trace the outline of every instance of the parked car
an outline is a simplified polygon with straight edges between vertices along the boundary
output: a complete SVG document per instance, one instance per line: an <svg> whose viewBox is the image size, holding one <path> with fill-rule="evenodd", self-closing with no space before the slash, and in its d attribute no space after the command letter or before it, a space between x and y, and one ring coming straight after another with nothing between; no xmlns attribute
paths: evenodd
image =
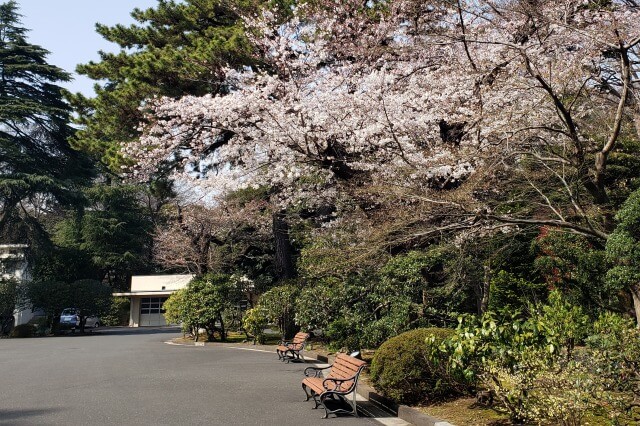
<svg viewBox="0 0 640 426"><path fill-rule="evenodd" d="M60 327L63 329L70 329L73 331L80 328L80 322L82 313L79 309L75 308L67 308L62 311L60 318ZM91 315L86 317L85 328L90 329L98 328L100 325L100 318L96 316Z"/></svg>

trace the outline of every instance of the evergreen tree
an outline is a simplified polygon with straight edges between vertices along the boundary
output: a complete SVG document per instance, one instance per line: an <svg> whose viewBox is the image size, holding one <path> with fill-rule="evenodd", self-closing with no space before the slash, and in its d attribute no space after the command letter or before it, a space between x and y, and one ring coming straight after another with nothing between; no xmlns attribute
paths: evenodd
<svg viewBox="0 0 640 426"><path fill-rule="evenodd" d="M95 84L96 97L88 98L80 94L70 95L70 100L79 115L78 124L83 126L74 139L73 144L109 165L115 172L119 172L122 159L119 155L120 145L138 137L137 129L143 117L143 113L140 109L148 99L158 96L179 97L186 94L199 95L220 93L223 89L224 67L240 67L254 63L252 47L244 32L244 27L236 11L238 7L250 7L250 2L239 1L232 4L223 0L187 0L183 2L160 0L157 7L144 10L134 9L131 15L138 23L130 26L116 25L112 27L96 24L97 32L107 40L117 44L121 49L119 53L100 52L101 61L77 66L77 71L97 81L107 80L104 85Z"/></svg>
<svg viewBox="0 0 640 426"><path fill-rule="evenodd" d="M69 126L70 108L63 98L60 87L55 83L69 80L69 75L61 69L46 62L48 51L39 46L28 43L26 37L28 30L21 26L17 5L14 0L0 5L0 241L8 242L46 240L46 234L37 218L44 211L56 205L67 205L80 204L77 188L86 183L93 173L88 159L70 147L67 141L74 130Z"/></svg>

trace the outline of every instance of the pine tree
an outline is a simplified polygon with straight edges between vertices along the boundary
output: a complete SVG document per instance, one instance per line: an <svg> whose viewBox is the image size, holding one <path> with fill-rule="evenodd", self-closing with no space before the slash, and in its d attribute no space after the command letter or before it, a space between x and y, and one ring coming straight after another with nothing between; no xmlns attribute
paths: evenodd
<svg viewBox="0 0 640 426"><path fill-rule="evenodd" d="M77 189L88 181L92 174L91 164L86 157L71 148L66 140L74 133L70 124L70 107L63 99L62 90L56 83L70 80L69 74L57 67L47 63L46 57L49 52L41 47L27 42L26 35L28 30L22 27L16 1L0 4L0 241L7 242L25 241L45 235L42 225L36 218L45 210L56 205L72 205L81 202Z"/></svg>
<svg viewBox="0 0 640 426"><path fill-rule="evenodd" d="M95 84L96 97L90 98L78 93L69 97L78 114L78 122L82 127L73 140L74 146L87 152L110 166L113 171L119 172L121 163L119 153L120 145L138 137L137 129L143 117L140 107L155 96L179 97L188 94L195 95L214 94L223 90L224 67L239 67L255 63L252 47L244 32L244 27L236 11L236 7L249 7L249 2L235 1L233 5L224 0L187 0L183 2L160 0L157 7L144 10L134 9L131 15L138 23L130 26L116 25L112 27L96 24L97 32L107 40L116 44L121 48L119 53L100 52L101 60L78 66L77 71L97 81L106 81L104 85Z"/></svg>

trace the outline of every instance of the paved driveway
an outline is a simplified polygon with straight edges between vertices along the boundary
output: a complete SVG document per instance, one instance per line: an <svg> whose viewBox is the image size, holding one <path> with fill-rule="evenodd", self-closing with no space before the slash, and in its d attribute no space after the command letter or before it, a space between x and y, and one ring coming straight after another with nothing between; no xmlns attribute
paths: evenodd
<svg viewBox="0 0 640 426"><path fill-rule="evenodd" d="M178 335L176 329L113 329L86 336L69 336L29 339L0 339L0 424L23 425L43 424L60 425L146 424L163 425L192 424L225 425L368 425L379 424L371 419L344 417L321 421L322 410L312 410L312 402L305 402L300 383L304 365L277 362L275 354L216 346L197 347L173 346L162 342Z"/></svg>

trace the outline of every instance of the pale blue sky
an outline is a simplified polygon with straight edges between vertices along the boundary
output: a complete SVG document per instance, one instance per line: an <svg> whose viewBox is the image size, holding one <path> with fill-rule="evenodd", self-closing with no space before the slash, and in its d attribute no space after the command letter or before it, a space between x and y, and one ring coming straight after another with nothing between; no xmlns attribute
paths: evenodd
<svg viewBox="0 0 640 426"><path fill-rule="evenodd" d="M62 86L74 92L80 91L86 95L93 95L93 81L75 74L75 68L77 64L99 59L98 51L117 51L117 45L108 42L95 32L95 23L98 22L109 25L120 23L129 24L134 22L129 13L136 7L143 9L156 6L158 0L17 0L22 16L23 26L31 30L27 37L30 43L37 44L50 51L48 62L74 74L74 80Z"/></svg>

